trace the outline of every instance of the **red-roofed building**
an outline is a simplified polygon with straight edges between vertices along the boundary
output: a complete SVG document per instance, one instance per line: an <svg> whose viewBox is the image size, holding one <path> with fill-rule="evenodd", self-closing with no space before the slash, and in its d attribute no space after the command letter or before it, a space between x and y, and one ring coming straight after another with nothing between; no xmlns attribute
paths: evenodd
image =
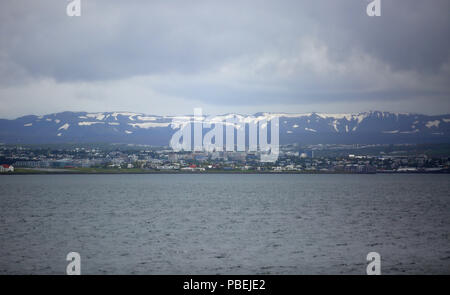
<svg viewBox="0 0 450 295"><path fill-rule="evenodd" d="M2 164L1 166L0 164L0 172L14 172L14 167L11 165L6 164Z"/></svg>

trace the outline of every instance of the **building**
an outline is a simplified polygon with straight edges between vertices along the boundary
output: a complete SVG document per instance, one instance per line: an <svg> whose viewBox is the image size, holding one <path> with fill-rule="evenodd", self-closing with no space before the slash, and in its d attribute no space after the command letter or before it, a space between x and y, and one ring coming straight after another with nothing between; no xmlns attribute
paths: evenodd
<svg viewBox="0 0 450 295"><path fill-rule="evenodd" d="M208 155L204 154L196 154L195 156L195 160L200 162L204 162L208 160Z"/></svg>
<svg viewBox="0 0 450 295"><path fill-rule="evenodd" d="M6 172L14 172L14 167L11 165L6 164L2 164L1 166L0 164L0 171L1 173Z"/></svg>
<svg viewBox="0 0 450 295"><path fill-rule="evenodd" d="M172 153L168 154L168 159L170 162L174 162L178 161L178 155L175 153Z"/></svg>

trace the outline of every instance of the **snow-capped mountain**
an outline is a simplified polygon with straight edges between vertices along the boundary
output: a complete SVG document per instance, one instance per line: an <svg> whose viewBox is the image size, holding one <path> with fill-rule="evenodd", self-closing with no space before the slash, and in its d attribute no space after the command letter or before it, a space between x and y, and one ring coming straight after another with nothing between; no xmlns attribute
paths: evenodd
<svg viewBox="0 0 450 295"><path fill-rule="evenodd" d="M298 114L276 113L257 113L252 116L258 120L268 118L278 117L280 125L280 144L298 143L302 144L319 143L344 143L348 144L359 143L450 143L450 115L442 115L432 116L417 114L372 111L354 114L336 114L314 113ZM0 143L101 143L126 143L145 144L161 146L168 145L172 135L180 126L180 122L189 120L194 116L159 116L128 112L108 112L98 113L76 112L64 112L42 116L29 115L12 120L0 119ZM229 114L215 117L220 120L234 115L238 121L246 120L247 116Z"/></svg>

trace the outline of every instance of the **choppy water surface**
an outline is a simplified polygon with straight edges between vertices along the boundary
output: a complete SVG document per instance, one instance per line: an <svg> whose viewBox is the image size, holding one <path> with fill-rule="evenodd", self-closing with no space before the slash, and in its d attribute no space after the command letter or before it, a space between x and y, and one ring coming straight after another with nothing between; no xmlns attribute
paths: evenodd
<svg viewBox="0 0 450 295"><path fill-rule="evenodd" d="M158 175L42 175L0 176L0 274L65 274L67 253L73 251L80 252L82 273L87 274L365 274L367 252L375 251L381 254L383 274L450 274L450 175L222 175Z"/></svg>

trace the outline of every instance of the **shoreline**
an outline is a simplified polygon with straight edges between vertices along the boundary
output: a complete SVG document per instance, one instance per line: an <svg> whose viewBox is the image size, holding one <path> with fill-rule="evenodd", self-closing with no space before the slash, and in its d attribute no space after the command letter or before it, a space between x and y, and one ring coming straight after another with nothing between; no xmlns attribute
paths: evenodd
<svg viewBox="0 0 450 295"><path fill-rule="evenodd" d="M213 171L140 171L99 171L94 169L92 170L86 171L62 169L64 171L55 171L55 168L51 171L39 170L32 170L24 171L25 169L20 171L0 173L0 175L99 175L103 174L108 175L124 175L128 174L132 175L143 174L212 174L266 174L270 175L283 174L303 174L308 175L312 174L325 175L325 174L332 175L337 175L341 174L348 175L362 175L385 174L450 174L450 171L446 170L442 171L405 171L401 172L393 171L381 171L370 173L363 173L327 171L225 171L221 170Z"/></svg>

